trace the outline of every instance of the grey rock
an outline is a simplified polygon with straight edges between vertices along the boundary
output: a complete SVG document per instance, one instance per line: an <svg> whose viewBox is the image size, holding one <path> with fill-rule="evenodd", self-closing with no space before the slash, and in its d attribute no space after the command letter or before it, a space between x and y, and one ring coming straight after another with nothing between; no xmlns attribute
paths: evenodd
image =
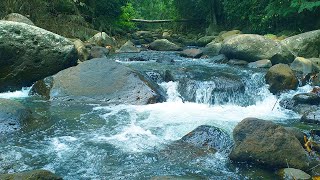
<svg viewBox="0 0 320 180"><path fill-rule="evenodd" d="M235 128L233 132L233 136L235 143L235 145L229 157L232 160L240 162L252 162L266 167L277 168L283 168L288 166L304 170L308 168L308 158L306 152L302 146L297 138L286 130L283 127L272 122L254 118L246 118L239 123Z"/></svg>
<svg viewBox="0 0 320 180"><path fill-rule="evenodd" d="M141 50L138 48L129 40L130 41L128 41L122 46L120 48L117 52L120 53L139 53Z"/></svg>
<svg viewBox="0 0 320 180"><path fill-rule="evenodd" d="M162 51L178 51L182 50L182 48L175 44L171 42L166 39L160 39L156 40L150 44L150 48L151 50Z"/></svg>
<svg viewBox="0 0 320 180"><path fill-rule="evenodd" d="M62 70L77 64L77 59L78 59L76 50L72 42L63 37L40 28L23 23L8 21L0 21L0 92L11 90L17 90L27 86L31 86L36 81L56 73Z"/></svg>
<svg viewBox="0 0 320 180"><path fill-rule="evenodd" d="M253 62L249 63L248 66L248 67L253 68L268 68L272 67L272 64L270 60L266 59L264 60L260 60Z"/></svg>
<svg viewBox="0 0 320 180"><path fill-rule="evenodd" d="M0 179L5 180L62 180L62 178L49 171L45 170L31 170L33 171L28 171L20 173L8 174L0 174Z"/></svg>
<svg viewBox="0 0 320 180"><path fill-rule="evenodd" d="M101 58L106 58L110 52L109 49L105 48L106 47L95 46L91 48L90 53L88 59Z"/></svg>
<svg viewBox="0 0 320 180"><path fill-rule="evenodd" d="M18 22L23 23L34 26L34 23L28 18L18 13L11 13L7 15L3 18L3 20L10 21Z"/></svg>
<svg viewBox="0 0 320 180"><path fill-rule="evenodd" d="M199 49L191 48L192 49L187 49L182 51L180 54L180 56L184 57L193 58L200 58L202 56L203 52L203 51Z"/></svg>

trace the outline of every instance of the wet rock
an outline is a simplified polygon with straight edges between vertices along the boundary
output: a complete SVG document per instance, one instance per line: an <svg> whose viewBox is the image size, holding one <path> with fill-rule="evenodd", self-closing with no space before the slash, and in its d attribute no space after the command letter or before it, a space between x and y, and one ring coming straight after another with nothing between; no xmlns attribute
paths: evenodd
<svg viewBox="0 0 320 180"><path fill-rule="evenodd" d="M115 47L117 43L116 43L115 39L111 37L104 32L100 32L96 34L87 41L90 43L95 44L95 45L104 47L108 46Z"/></svg>
<svg viewBox="0 0 320 180"><path fill-rule="evenodd" d="M286 109L292 110L297 113L303 115L305 112L312 111L316 110L318 107L317 105L313 105L300 103L300 104L296 101L290 98L287 98L283 99L279 102L280 106Z"/></svg>
<svg viewBox="0 0 320 180"><path fill-rule="evenodd" d="M287 90L296 89L298 86L298 80L293 72L288 65L284 64L278 64L273 66L268 70L268 71L265 77L266 81L266 83L270 85L269 88L270 92L274 94Z"/></svg>
<svg viewBox="0 0 320 180"><path fill-rule="evenodd" d="M31 118L31 111L19 102L7 99L1 99L0 97L0 133L9 132L11 132L20 128L23 123L30 118Z"/></svg>
<svg viewBox="0 0 320 180"><path fill-rule="evenodd" d="M89 51L86 47L84 43L79 39L74 39L76 40L71 40L75 46L76 49L78 54L78 58L80 62L81 62L85 61L89 59L89 55L90 55Z"/></svg>
<svg viewBox="0 0 320 180"><path fill-rule="evenodd" d="M161 57L162 58L157 58L156 61L157 63L168 64L174 64L175 63L174 59L169 58L165 58Z"/></svg>
<svg viewBox="0 0 320 180"><path fill-rule="evenodd" d="M278 42L272 40L259 35L249 34L243 34L234 36L223 41L222 46L220 53L224 54L230 59L242 59L251 62L257 61L263 59L267 59L271 60L272 64L285 63L287 64L293 61L294 57L290 51L284 46Z"/></svg>
<svg viewBox="0 0 320 180"><path fill-rule="evenodd" d="M203 125L198 127L181 138L178 142L183 142L189 144L190 144L196 147L203 148L213 149L216 151L221 151L228 152L232 146L233 142L230 137L228 133L214 126Z"/></svg>
<svg viewBox="0 0 320 180"><path fill-rule="evenodd" d="M282 179L286 179L303 180L307 180L311 179L311 176L303 171L298 169L290 168L284 168L286 169L281 169L279 173Z"/></svg>
<svg viewBox="0 0 320 180"><path fill-rule="evenodd" d="M249 63L248 66L248 67L253 68L268 68L272 67L272 64L270 60L266 59L265 60L261 60Z"/></svg>
<svg viewBox="0 0 320 180"><path fill-rule="evenodd" d="M122 46L121 47L117 52L120 53L139 53L141 50L138 48L129 40L130 41L128 41Z"/></svg>
<svg viewBox="0 0 320 180"><path fill-rule="evenodd" d="M5 180L62 180L62 178L49 171L45 170L34 170L32 171L28 171L20 173L8 174L0 174L0 179Z"/></svg>
<svg viewBox="0 0 320 180"><path fill-rule="evenodd" d="M77 64L77 59L78 59L76 50L72 42L63 37L35 26L31 26L24 23L21 23L9 21L0 21L0 33L1 31L0 40L0 92L11 90L17 90L23 87L31 86L34 82L41 79L54 74L64 69Z"/></svg>
<svg viewBox="0 0 320 180"><path fill-rule="evenodd" d="M160 83L164 81L164 79L160 73L152 71L153 72L146 72L146 74L150 79L156 83Z"/></svg>
<svg viewBox="0 0 320 180"><path fill-rule="evenodd" d="M150 48L151 50L162 51L178 51L182 50L182 48L175 44L171 42L166 39L160 39L156 40L150 44Z"/></svg>
<svg viewBox="0 0 320 180"><path fill-rule="evenodd" d="M233 132L233 136L235 143L235 145L230 155L230 159L234 161L241 162L252 162L266 167L275 168L287 167L288 166L304 170L308 168L308 159L305 151L296 137L283 128L283 127L272 122L254 118L246 118L239 123L235 128Z"/></svg>
<svg viewBox="0 0 320 180"><path fill-rule="evenodd" d="M88 59L101 58L106 58L108 55L110 51L107 48L98 46L95 46L91 48L90 53Z"/></svg>
<svg viewBox="0 0 320 180"><path fill-rule="evenodd" d="M221 43L212 42L208 44L203 48L203 54L210 56L215 56L219 55L219 53L221 49Z"/></svg>
<svg viewBox="0 0 320 180"><path fill-rule="evenodd" d="M192 49L188 49L184 50L180 53L180 56L184 57L193 58L200 58L202 56L203 52L202 50L193 48Z"/></svg>
<svg viewBox="0 0 320 180"><path fill-rule="evenodd" d="M301 57L298 57L291 63L290 67L292 70L297 71L303 73L303 75L306 75L313 72L313 65L311 61L307 59Z"/></svg>
<svg viewBox="0 0 320 180"><path fill-rule="evenodd" d="M41 87L52 87L44 92L49 92L49 95L37 89L32 90L32 92L40 92L40 94L45 94L53 101L69 101L98 102L112 104L134 104L136 105L160 102L164 100L164 94L159 86L138 73L123 65L110 60L103 58L83 62L77 66L64 70L53 76L50 85L42 85ZM38 85L33 88L39 87Z"/></svg>
<svg viewBox="0 0 320 180"><path fill-rule="evenodd" d="M216 56L215 56L208 59L206 61L210 63L222 63L223 64L228 62L229 60L225 55L221 54Z"/></svg>
<svg viewBox="0 0 320 180"><path fill-rule="evenodd" d="M320 73L318 73L314 75L309 79L311 80L311 84L314 86L320 86Z"/></svg>
<svg viewBox="0 0 320 180"><path fill-rule="evenodd" d="M205 46L211 42L217 37L215 36L203 36L205 37L201 37L201 38L197 40L197 45L200 46Z"/></svg>
<svg viewBox="0 0 320 180"><path fill-rule="evenodd" d="M317 94L313 93L299 93L301 94L297 94L293 97L293 101L294 100L296 104L304 104L315 105L319 105L320 103L320 98Z"/></svg>
<svg viewBox="0 0 320 180"><path fill-rule="evenodd" d="M3 20L10 21L18 22L23 23L30 25L35 26L33 22L28 18L20 14L16 13L11 13L7 15L3 18Z"/></svg>
<svg viewBox="0 0 320 180"><path fill-rule="evenodd" d="M226 63L230 65L244 66L248 65L248 62L243 60L233 59L230 60Z"/></svg>
<svg viewBox="0 0 320 180"><path fill-rule="evenodd" d="M317 72L320 72L320 58L311 58L307 59L310 60L312 62L313 66L313 70Z"/></svg>
<svg viewBox="0 0 320 180"><path fill-rule="evenodd" d="M287 38L281 41L284 45L286 45L291 52L296 56L307 58L318 58L320 54L320 30L316 30L312 31L300 34L290 37Z"/></svg>
<svg viewBox="0 0 320 180"><path fill-rule="evenodd" d="M314 111L310 110L306 112L305 113L301 118L301 122L305 122L309 123L318 124L320 123L320 110L318 107L318 109Z"/></svg>

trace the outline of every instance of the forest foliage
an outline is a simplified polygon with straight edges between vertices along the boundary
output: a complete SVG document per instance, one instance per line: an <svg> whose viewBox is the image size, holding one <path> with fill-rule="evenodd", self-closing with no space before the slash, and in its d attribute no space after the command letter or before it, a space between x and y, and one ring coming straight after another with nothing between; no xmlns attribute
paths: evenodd
<svg viewBox="0 0 320 180"><path fill-rule="evenodd" d="M150 19L190 19L199 20L198 23L191 23L187 25L191 28L199 28L203 29L211 24L212 30L240 29L245 32L258 33L277 33L285 30L294 31L305 31L320 28L320 0L214 0L27 0L0 0L0 16L3 17L7 14L14 12L20 13L27 16L39 26L54 31L66 31L61 33L70 36L78 36L79 33L92 33L96 31L104 31L112 33L119 33L136 29L136 23L129 21L133 18Z"/></svg>

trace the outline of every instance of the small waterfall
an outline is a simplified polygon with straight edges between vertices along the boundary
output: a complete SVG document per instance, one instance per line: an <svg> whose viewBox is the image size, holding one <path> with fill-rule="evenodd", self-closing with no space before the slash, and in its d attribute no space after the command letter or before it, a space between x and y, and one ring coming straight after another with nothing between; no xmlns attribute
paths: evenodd
<svg viewBox="0 0 320 180"><path fill-rule="evenodd" d="M261 73L254 73L249 75L240 77L239 79L233 79L226 77L219 77L210 81L186 80L181 81L178 86L178 90L182 97L184 101L194 102L202 104L220 105L229 104L244 106L252 105L259 101L263 100L270 93L264 81L264 75Z"/></svg>

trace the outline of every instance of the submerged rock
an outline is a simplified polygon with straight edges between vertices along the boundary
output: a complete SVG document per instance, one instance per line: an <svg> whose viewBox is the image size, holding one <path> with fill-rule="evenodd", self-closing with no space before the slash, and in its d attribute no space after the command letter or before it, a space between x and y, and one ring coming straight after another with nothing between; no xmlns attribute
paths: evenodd
<svg viewBox="0 0 320 180"><path fill-rule="evenodd" d="M28 18L18 13L11 13L7 15L3 18L3 20L10 21L18 22L23 23L30 25L35 26L33 22Z"/></svg>
<svg viewBox="0 0 320 180"><path fill-rule="evenodd" d="M182 48L175 44L171 42L166 39L160 39L156 40L150 44L150 48L151 50L162 51L178 51L182 50Z"/></svg>
<svg viewBox="0 0 320 180"><path fill-rule="evenodd" d="M291 52L296 56L298 56L306 58L310 58L315 57L313 58L318 58L320 54L320 30L315 30L313 31L312 31L300 34L291 37L285 38L287 39L282 40L282 43L286 45Z"/></svg>
<svg viewBox="0 0 320 180"><path fill-rule="evenodd" d="M234 58L235 59L242 59L251 62L257 61L263 59L267 59L271 60L272 64L285 63L287 64L293 61L294 57L290 51L284 46L278 42L272 40L259 35L251 34L242 34L227 39L222 43L222 47L220 53L224 54L230 59Z"/></svg>
<svg viewBox="0 0 320 180"><path fill-rule="evenodd" d="M0 179L3 180L62 180L62 178L49 171L45 170L31 170L33 171L28 171L20 173L8 174L0 174Z"/></svg>
<svg viewBox="0 0 320 180"><path fill-rule="evenodd" d="M289 90L293 90L297 88L298 86L298 80L293 72L288 65L284 64L278 64L273 66L268 70L268 71L265 77L266 81L266 83L270 85L269 89L271 93L276 94L282 91Z"/></svg>
<svg viewBox="0 0 320 180"><path fill-rule="evenodd" d="M31 111L19 102L7 99L1 99L0 97L0 133L9 132L19 129L22 124L31 117Z"/></svg>
<svg viewBox="0 0 320 180"><path fill-rule="evenodd" d="M51 77L51 80L47 78L43 81L37 82L32 90L33 93L44 95L51 98L50 100L74 101L95 102L104 102L110 104L144 104L160 102L164 100L164 95L160 88L154 83L153 83L140 74L123 65L107 59L102 58L83 62L77 66L62 71ZM36 89L39 87L43 87L40 89ZM47 82L47 85L42 83Z"/></svg>
<svg viewBox="0 0 320 180"><path fill-rule="evenodd" d="M77 65L77 59L78 59L76 50L72 42L63 37L40 28L22 23L7 21L0 21L0 92L11 90L17 90L23 87L31 86L34 82L56 73L71 66Z"/></svg>
<svg viewBox="0 0 320 180"><path fill-rule="evenodd" d="M308 158L305 151L297 138L293 134L288 132L285 128L272 122L254 118L246 118L239 123L235 128L233 132L233 136L235 143L235 145L230 155L230 159L239 162L251 162L272 168L281 168L289 166L295 168L302 169L304 170L308 168Z"/></svg>

